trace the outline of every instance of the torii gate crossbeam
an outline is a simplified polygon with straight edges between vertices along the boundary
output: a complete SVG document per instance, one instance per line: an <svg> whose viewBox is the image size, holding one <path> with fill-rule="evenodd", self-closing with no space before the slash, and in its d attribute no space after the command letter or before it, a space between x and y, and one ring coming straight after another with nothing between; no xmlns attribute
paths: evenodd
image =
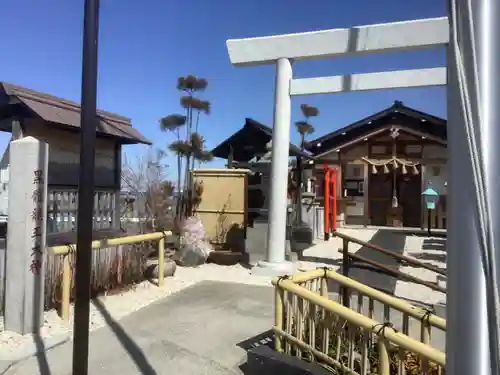
<svg viewBox="0 0 500 375"><path fill-rule="evenodd" d="M446 17L267 37L227 40L227 46L231 62L235 66L276 64L276 72L269 220L266 261L258 264L254 271L266 274L283 274L293 271L293 266L285 260L286 193L291 115L291 96L354 91L444 85L448 86L449 212L447 266L448 274L447 313L447 373L455 375L492 375L498 373L498 324L488 311L498 311L496 285L489 280L498 268L493 250L500 247L500 167L500 148L493 143L500 138L500 128L494 125L500 120L499 91L500 50L494 41L500 33L500 5L495 0L450 0L450 20ZM292 61L323 58L331 58L427 48L446 45L448 49L448 67L362 74L343 76L293 79ZM477 192L480 186L484 187L485 195ZM478 201L483 196L485 205Z"/></svg>

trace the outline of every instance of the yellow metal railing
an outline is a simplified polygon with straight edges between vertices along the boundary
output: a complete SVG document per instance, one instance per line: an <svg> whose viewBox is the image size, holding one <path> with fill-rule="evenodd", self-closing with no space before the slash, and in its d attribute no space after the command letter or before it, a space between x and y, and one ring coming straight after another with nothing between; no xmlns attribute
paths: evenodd
<svg viewBox="0 0 500 375"><path fill-rule="evenodd" d="M164 231L138 235L108 239L97 240L92 242L91 246L94 250L108 247L131 244L149 241L154 241L158 240L158 286L161 287L164 285L164 270L165 238L173 233L169 231ZM71 272L70 255L76 251L76 245L64 245L49 247L48 250L53 254L63 256L63 268L61 306L60 315L64 321L68 321L70 313L71 276Z"/></svg>
<svg viewBox="0 0 500 375"><path fill-rule="evenodd" d="M401 299L397 298L342 275L332 269L326 268L319 268L312 270L299 269L299 273L289 278L299 285L316 292L320 292L320 284L325 280L330 286L330 292L340 291L339 297L339 301L346 297L351 300L355 293L358 298L357 308L361 310L363 306L359 304L363 302L362 296L368 298L368 313L370 318L373 318L374 302L376 301L384 305L384 319L390 319L390 310L395 310L400 312L404 315L402 325L409 324L404 321L412 318L422 323L423 329L420 330L427 333L422 338L423 342L429 344L426 340L430 334L429 330L433 327L442 331L446 331L446 320L439 317L429 310L416 306ZM332 284L337 284L337 290L332 290ZM329 294L327 288L325 293ZM346 305L348 304L341 301Z"/></svg>
<svg viewBox="0 0 500 375"><path fill-rule="evenodd" d="M276 279L273 283L275 287L275 347L277 351L319 362L347 374L366 374L375 372L381 375L400 374L413 374L416 366L419 374L441 374L445 365L445 353L429 345L431 327L445 331L446 321L423 309L417 307L338 274L332 270L324 268L299 273L293 276ZM329 283L331 288L332 281L353 292L358 292L358 296L368 297L370 308L367 314L362 310L358 299L357 311L350 309L346 300L339 303L329 299ZM397 329L386 314L390 308L400 311L404 315L402 331ZM420 340L409 337L408 329L410 317L422 323ZM373 317L373 300L382 303L384 307L384 324Z"/></svg>

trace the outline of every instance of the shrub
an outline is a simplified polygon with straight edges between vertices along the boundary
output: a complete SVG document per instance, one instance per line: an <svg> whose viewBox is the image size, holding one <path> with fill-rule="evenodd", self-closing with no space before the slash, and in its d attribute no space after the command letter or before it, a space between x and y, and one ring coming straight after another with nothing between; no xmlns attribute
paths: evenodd
<svg viewBox="0 0 500 375"><path fill-rule="evenodd" d="M102 294L117 292L132 287L136 284L145 280L146 261L150 253L154 250L151 244L147 243L134 244L95 250L92 264L91 295L95 297ZM63 273L63 266L62 268L63 257L58 255L51 256L47 256L47 263L45 281L45 309L59 308L61 301ZM70 264L72 268L71 281L71 301L74 297L75 270L74 267L76 258L74 253L68 255L70 258Z"/></svg>

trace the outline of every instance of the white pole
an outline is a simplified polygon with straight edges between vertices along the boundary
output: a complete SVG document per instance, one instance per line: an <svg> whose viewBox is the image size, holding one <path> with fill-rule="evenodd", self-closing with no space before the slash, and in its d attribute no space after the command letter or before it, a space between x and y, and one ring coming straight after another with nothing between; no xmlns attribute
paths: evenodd
<svg viewBox="0 0 500 375"><path fill-rule="evenodd" d="M260 262L253 272L263 274L283 274L292 270L292 265L285 261L286 233L287 202L288 166L290 138L291 108L290 85L292 77L292 68L290 60L281 58L276 61L275 99L274 110L274 122L272 140L272 158L270 180L270 188L268 212L267 256L266 261Z"/></svg>
<svg viewBox="0 0 500 375"><path fill-rule="evenodd" d="M499 49L495 41L499 32L500 7L497 0L452 0L450 16L451 32L448 59L448 137L450 183L448 188L449 204L449 215L447 263L448 282L447 289L447 373L455 375L496 375L498 355L490 339L496 337L495 322L488 318L488 310L493 311L498 308L487 294L484 251L481 240L481 229L490 225L493 240L488 247L500 249L500 191L498 183L500 179L500 150L496 143L500 136L498 124L500 118L498 80L500 66ZM476 152L482 158L483 170L478 180L484 184L485 189L481 189L486 195L491 216L486 222L481 222L477 216L478 208L473 177L473 164L471 156ZM472 153L468 152L470 138L478 143ZM463 73L462 85L459 84L461 64ZM460 54L455 50L457 38ZM473 125L467 132L467 122ZM476 58L473 53L475 44Z"/></svg>
<svg viewBox="0 0 500 375"><path fill-rule="evenodd" d="M292 77L292 68L291 63L287 58L282 58L276 61L275 99L274 110L274 121L272 143L272 159L270 181L269 219L267 245L267 261L271 263L278 263L285 261L285 254L287 203L288 165L290 141L291 108L290 85Z"/></svg>
<svg viewBox="0 0 500 375"><path fill-rule="evenodd" d="M500 34L500 5L498 0L476 0L476 4L472 4L474 22L475 36L478 52L478 71L480 91L479 96L482 121L480 132L482 136L479 152L483 155L485 193L489 209L488 230L491 234L492 241L490 251L494 253L494 257L489 259L495 271L495 280L490 279L488 312L490 313L488 329L490 341L490 347L491 373L500 374L499 327L498 315L500 311L498 303L498 275L500 275L500 256L497 252L500 248L500 171L499 167L500 159L500 150L497 143L500 138L499 122L500 118L500 110L499 106L500 94L499 86L500 82L500 50L497 39Z"/></svg>

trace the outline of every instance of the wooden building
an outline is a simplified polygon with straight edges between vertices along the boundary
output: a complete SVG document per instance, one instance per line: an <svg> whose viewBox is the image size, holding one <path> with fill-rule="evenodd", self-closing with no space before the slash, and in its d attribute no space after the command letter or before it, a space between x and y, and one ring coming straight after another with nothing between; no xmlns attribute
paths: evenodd
<svg viewBox="0 0 500 375"><path fill-rule="evenodd" d="M48 191L48 232L53 233L70 231L75 229L77 212L77 194L79 170L80 136L80 104L11 84L0 82L0 131L11 132L13 140L31 136L49 144ZM116 114L98 110L96 125L94 224L96 229L111 229L120 227L121 154L123 145L132 144L152 144L137 129L133 128L130 119ZM1 160L1 169L7 169L10 162L8 147Z"/></svg>
<svg viewBox="0 0 500 375"><path fill-rule="evenodd" d="M242 128L241 128L211 151L214 156L228 160L228 167L246 168L250 170L247 182L249 220L262 216L267 217L268 197L269 184L270 180L271 153L272 129L252 119L247 118ZM289 151L289 157L294 158L301 156L306 159L311 157L309 153L301 151L297 146L290 144Z"/></svg>
<svg viewBox="0 0 500 375"><path fill-rule="evenodd" d="M446 228L447 142L445 120L405 106L402 102L396 101L392 106L338 130L309 142L308 149L315 158L309 162L308 178L312 177L316 188L316 199L322 203L323 187L323 163L337 169L339 178L337 194L337 222L339 226L355 225L421 227L427 226L427 215L421 193L430 185L440 194L437 209L433 212L431 226L435 228Z"/></svg>
<svg viewBox="0 0 500 375"><path fill-rule="evenodd" d="M337 169L339 183L337 187L337 222L339 227L352 225L422 227L427 227L427 216L422 193L429 185L439 193L439 201L431 219L432 228L446 228L447 142L445 120L405 106L398 100L392 106L333 132L308 142L307 152L303 152L295 145L290 144L290 172L294 170L294 159L302 158L305 169L302 190L315 195L316 204L323 205L324 164ZM230 160L229 164L243 168L249 168L252 172L248 179L249 213L265 214L267 210L267 200L271 157L270 152L270 142L272 138L272 129L251 119L246 119L244 126L212 151L215 156Z"/></svg>

